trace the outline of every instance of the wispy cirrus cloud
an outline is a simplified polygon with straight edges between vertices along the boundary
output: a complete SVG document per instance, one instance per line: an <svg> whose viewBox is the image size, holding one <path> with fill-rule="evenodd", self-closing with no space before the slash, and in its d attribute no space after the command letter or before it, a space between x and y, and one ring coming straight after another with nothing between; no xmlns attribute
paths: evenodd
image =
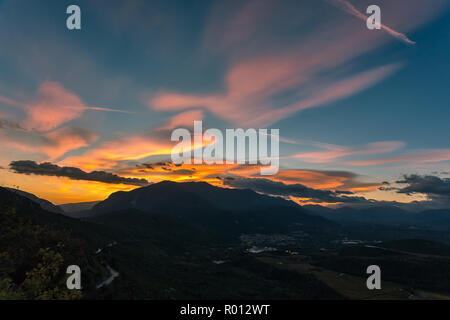
<svg viewBox="0 0 450 320"><path fill-rule="evenodd" d="M218 19L223 24L221 29L215 21L209 38L222 41L226 49L224 54L230 59L230 65L224 76L223 91L209 94L195 94L166 90L157 93L147 102L150 108L157 111L175 111L201 107L233 124L250 127L270 125L298 111L325 105L358 93L374 85L394 73L401 67L401 63L388 63L370 68L357 68L356 64L348 65L345 72L341 69L343 65L369 52L384 43L386 39L367 34L366 28L355 28L351 21L343 20L333 21L333 37L329 38L330 32L326 25L308 30L297 42L280 44L273 30L267 30L262 18L274 6L278 9L274 17L274 23L288 29L282 22L293 3L289 3L281 9L271 1L252 1L245 4L244 9L233 14L227 13L227 19ZM233 34L226 34L223 30L240 30L239 25L245 25L247 32ZM248 7L261 7L261 10L247 10ZM352 36L347 36L351 30Z"/></svg>
<svg viewBox="0 0 450 320"><path fill-rule="evenodd" d="M318 151L295 154L291 157L299 159L305 162L318 163L325 163L332 162L338 159L351 156L373 155L383 153L387 153L395 151L405 146L405 143L398 141L383 141L381 142L374 142L361 147L351 147L341 146L323 143L315 143L315 147L326 149L323 151Z"/></svg>
<svg viewBox="0 0 450 320"><path fill-rule="evenodd" d="M265 0L240 3L223 3L217 4L205 32L206 50L219 51L228 61L228 67L223 79L222 91L200 94L168 89L156 93L148 102L150 108L157 111L174 111L200 107L235 125L250 127L270 125L299 111L329 104L335 101L355 95L377 84L396 72L403 64L393 61L387 61L368 68L357 60L390 42L392 37L386 37L385 33L367 30L366 23L336 11L325 16L323 9L330 7L324 2L319 2L312 6L296 1L288 1L280 5L276 1ZM383 1L383 10L388 10L396 18L395 25L401 25L405 30L410 31L429 19L444 5L442 0L433 0L425 11L418 6L408 6L408 10L402 10L402 5ZM331 2L362 19L367 17L359 11L349 1L337 0ZM399 39L406 42L412 42L408 37L383 24L383 30Z"/></svg>
<svg viewBox="0 0 450 320"><path fill-rule="evenodd" d="M90 106L86 105L79 96L63 87L59 82L43 82L39 87L35 98L27 102L19 102L6 97L0 96L0 102L13 106L19 107L24 110L27 116L22 123L23 127L41 132L49 131L80 117L87 110L105 111L110 112L129 113L131 112L116 109Z"/></svg>
<svg viewBox="0 0 450 320"><path fill-rule="evenodd" d="M450 149L429 149L427 150L413 150L405 153L401 155L390 157L385 158L364 160L352 161L348 162L348 165L357 166L373 166L389 164L406 163L433 163L445 161L450 161Z"/></svg>
<svg viewBox="0 0 450 320"><path fill-rule="evenodd" d="M323 170L287 169L285 170L280 170L276 175L272 177L273 180L282 182L286 184L292 184L299 183L311 188L318 189L323 189L356 192L364 192L377 189L381 185L379 182L369 181L362 181L361 176L353 172L349 171Z"/></svg>
<svg viewBox="0 0 450 320"><path fill-rule="evenodd" d="M25 130L20 127L18 129L15 125L13 128L8 127L9 130L4 130L0 131L0 137L4 148L10 148L29 153L46 155L48 160L54 160L64 155L69 151L85 147L90 145L98 139L98 135L86 129L74 127L64 127L53 130L49 132L41 133Z"/></svg>
<svg viewBox="0 0 450 320"><path fill-rule="evenodd" d="M326 0L329 2L348 13L364 21L366 21L368 17L363 13L356 8L353 4L348 1L344 0ZM415 42L411 40L404 34L400 32L396 31L389 27L381 23L380 26L382 30L383 30L394 37L410 45L414 45L416 43Z"/></svg>
<svg viewBox="0 0 450 320"><path fill-rule="evenodd" d="M88 150L79 156L72 156L65 159L60 163L71 166L77 166L83 169L95 170L98 169L110 169L124 161L139 160L150 156L170 154L172 149L173 145L168 139L159 139L149 134L142 133L144 134L136 134L116 139L109 140L102 143L94 148Z"/></svg>
<svg viewBox="0 0 450 320"><path fill-rule="evenodd" d="M158 94L149 101L150 108L160 111L172 111L188 109L194 107L203 107L214 114L235 124L249 127L254 126L267 126L297 111L315 107L355 94L378 82L398 69L397 64L380 67L349 77L333 82L318 84L316 86L308 85L308 94L295 103L289 104L279 108L274 108L270 101L273 96L307 81L305 77L294 72L287 61L269 58L263 60L246 62L232 68L227 76L227 90L226 94L208 95L188 95L170 92L162 92Z"/></svg>
<svg viewBox="0 0 450 320"><path fill-rule="evenodd" d="M12 99L2 96L0 96L0 102L7 105L21 107L23 106L23 104L16 101Z"/></svg>
<svg viewBox="0 0 450 320"><path fill-rule="evenodd" d="M166 123L166 124L159 128L157 129L160 130L172 130L172 129L181 127L184 128L190 128L193 126L193 122L195 121L202 120L203 118L203 111L201 110L191 110L183 112L182 112L171 117Z"/></svg>

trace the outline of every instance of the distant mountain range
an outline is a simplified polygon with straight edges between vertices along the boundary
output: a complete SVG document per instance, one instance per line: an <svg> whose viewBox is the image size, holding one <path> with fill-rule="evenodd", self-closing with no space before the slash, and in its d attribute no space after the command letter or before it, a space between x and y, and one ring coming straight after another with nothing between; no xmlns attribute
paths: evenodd
<svg viewBox="0 0 450 320"><path fill-rule="evenodd" d="M304 206L303 208L310 212L342 224L354 223L363 224L372 224L394 226L401 226L411 228L417 227L424 228L430 228L435 230L450 231L450 209L441 209L427 210L419 212L413 212L392 206L383 206L364 208L358 208L344 207L335 209L319 206Z"/></svg>
<svg viewBox="0 0 450 320"><path fill-rule="evenodd" d="M12 188L3 188L5 189L13 192L29 199L37 203L41 206L41 208L50 212L59 213L63 214L64 210L50 202L50 201L43 199L40 198L30 193L20 190Z"/></svg>
<svg viewBox="0 0 450 320"><path fill-rule="evenodd" d="M332 226L332 221L341 225L367 224L372 225L401 226L407 228L428 228L439 231L450 231L450 209L438 209L413 212L394 206L377 206L365 208L342 207L336 209L315 205L300 206L294 202L278 197L274 197L257 193L249 189L232 189L213 186L205 182L178 182L164 181L127 192L120 191L112 194L105 200L88 202L64 204L57 206L46 200L21 190L5 188L36 202L45 210L77 218L87 218L118 211L131 210L156 213L162 213L187 219L194 223L209 227L223 229L224 232L245 232L250 230L263 232L273 230L286 231L286 226L295 223L319 226L325 228Z"/></svg>
<svg viewBox="0 0 450 320"><path fill-rule="evenodd" d="M376 264L381 266L385 278L406 286L432 289L437 292L448 292L448 270L450 259L448 211L413 213L392 207L357 209L346 208L332 209L315 206L300 206L292 201L260 194L250 190L220 188L203 182L178 183L165 181L126 192L115 192L102 202L63 205L73 211L63 213L60 208L31 194L0 187L0 298L38 299L44 297L56 298L119 299L210 299L214 298L239 299L257 298L264 299L339 299L348 295L347 287L353 280L330 278L334 271L337 278L342 272L361 278L354 290L363 290L357 296L368 296L364 285L367 265ZM83 271L83 294L73 295L65 289L65 266L78 263ZM99 288L109 277L112 269L116 275L112 283ZM408 297L410 293L395 289L395 296Z"/></svg>
<svg viewBox="0 0 450 320"><path fill-rule="evenodd" d="M58 207L60 207L66 214L70 213L74 213L82 211L90 210L95 205L101 201L91 201L89 202L69 203L59 205Z"/></svg>

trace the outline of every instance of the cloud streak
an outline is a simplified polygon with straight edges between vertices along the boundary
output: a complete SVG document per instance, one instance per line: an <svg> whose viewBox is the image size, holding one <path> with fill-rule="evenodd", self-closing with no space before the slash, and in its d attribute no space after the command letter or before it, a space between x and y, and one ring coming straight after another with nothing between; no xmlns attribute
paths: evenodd
<svg viewBox="0 0 450 320"><path fill-rule="evenodd" d="M299 111L326 105L341 99L353 96L377 84L397 71L403 64L393 61L366 68L357 60L392 40L381 32L371 32L356 19L348 19L345 14L330 13L322 20L323 12L313 10L321 7L320 2L317 8L298 1L287 2L280 6L274 1L249 1L241 5L222 3L216 6L205 32L206 48L220 52L227 60L228 67L220 90L208 93L189 93L175 89L165 89L158 92L147 102L152 110L171 112L195 108L202 108L233 124L245 127L261 127L268 126ZM395 23L407 30L412 30L436 14L442 6L442 1L433 1L425 10L415 1L405 10L396 2L390 1L383 4L384 10L389 10L396 18ZM330 1L346 12L365 20L366 16L355 8L350 2L343 0ZM383 31L408 44L414 43L403 34L383 24Z"/></svg>
<svg viewBox="0 0 450 320"><path fill-rule="evenodd" d="M299 183L308 187L316 189L327 189L343 191L360 192L375 190L381 185L379 183L371 182L365 182L359 181L360 176L355 173L347 171L340 171L324 170L326 171L314 170L288 169L290 170L280 170L272 179L289 185Z"/></svg>
<svg viewBox="0 0 450 320"><path fill-rule="evenodd" d="M103 171L97 171L87 172L75 167L63 167L47 162L41 163L39 164L34 161L28 160L22 160L18 161L12 161L9 165L10 169L15 173L22 174L31 174L45 176L49 176L64 177L75 180L80 180L100 182L110 184L123 184L137 186L144 186L149 184L147 180L143 179L121 177L115 174Z"/></svg>
<svg viewBox="0 0 450 320"><path fill-rule="evenodd" d="M329 3L331 3L337 7L354 16L364 21L367 21L368 16L367 16L360 11L353 5L348 1L344 0L328 0ZM391 28L381 23L380 27L387 33L401 41L407 44L411 45L415 45L416 43L408 38L405 34L399 32L394 30Z"/></svg>
<svg viewBox="0 0 450 320"><path fill-rule="evenodd" d="M222 179L224 185L236 188L248 188L258 192L276 196L291 197L306 199L309 201L317 203L369 203L370 201L362 197L350 196L352 192L342 192L336 191L315 189L307 187L301 184L284 184L284 183L263 178L226 177Z"/></svg>
<svg viewBox="0 0 450 320"><path fill-rule="evenodd" d="M10 124L7 126L3 126L3 130L0 131L0 137L4 148L12 148L24 152L42 154L49 156L49 160L53 160L62 156L69 151L90 145L98 139L98 135L88 130L75 127L62 127L48 132L42 133L25 130L18 125ZM1 121L0 123L0 128L2 128Z"/></svg>
<svg viewBox="0 0 450 320"><path fill-rule="evenodd" d="M316 143L315 146L326 150L324 151L318 151L303 153L296 154L292 156L305 162L316 163L328 163L344 157L355 156L367 155L371 155L383 153L387 153L395 151L405 146L404 142L394 141L384 141L380 142L374 142L362 147L356 148L335 145L322 143Z"/></svg>
<svg viewBox="0 0 450 320"><path fill-rule="evenodd" d="M411 151L402 155L387 158L366 160L351 161L346 164L354 166L373 166L389 164L402 163L432 163L437 162L446 161L450 160L450 149L430 149L426 150L419 150Z"/></svg>
<svg viewBox="0 0 450 320"><path fill-rule="evenodd" d="M35 98L27 102L18 102L6 97L0 96L0 101L9 105L21 108L26 112L27 116L22 125L29 130L34 130L42 132L48 131L56 128L63 124L69 122L82 116L85 111L89 110L124 113L132 113L127 111L101 107L89 106L85 105L79 96L69 91L57 82L43 82L39 87Z"/></svg>
<svg viewBox="0 0 450 320"><path fill-rule="evenodd" d="M306 77L295 71L295 67L300 68L296 62L292 65L282 57L259 59L245 62L233 67L226 76L227 90L226 94L208 95L189 95L172 92L161 92L148 101L149 108L160 111L174 111L187 109L195 107L203 107L218 116L231 122L245 127L260 126L267 126L297 111L320 106L351 95L363 90L391 74L399 68L398 64L387 65L379 67L333 82L323 80L322 84L315 83L305 85ZM277 108L273 107L269 101L276 95L303 84L307 87L306 94L300 101Z"/></svg>
<svg viewBox="0 0 450 320"><path fill-rule="evenodd" d="M290 32L297 22L292 26L286 24L285 19L291 16L293 11L301 11L302 4L295 1L279 6L273 1L250 1L236 11L236 5L220 4L221 9L215 11L215 18L206 30L207 42L214 42L207 47L219 48L229 61L228 68L224 75L222 89L215 92L198 94L182 92L175 90L162 90L154 94L147 102L151 110L170 112L198 108L206 109L214 115L235 125L246 127L265 127L302 110L323 106L359 93L387 78L401 67L401 63L385 63L363 68L355 60L388 41L377 33L368 34L366 28L355 28L355 22L341 17L334 17L331 26L326 22L313 28L302 29L301 35L288 42ZM280 37L275 30L287 32L286 37ZM266 19L277 28L268 28ZM333 28L333 37L330 38L330 28Z"/></svg>
<svg viewBox="0 0 450 320"><path fill-rule="evenodd" d="M166 124L159 128L158 130L171 130L177 128L192 128L193 126L194 121L198 121L203 119L203 111L201 110L190 110L188 111L182 112L176 115L175 115L168 120Z"/></svg>

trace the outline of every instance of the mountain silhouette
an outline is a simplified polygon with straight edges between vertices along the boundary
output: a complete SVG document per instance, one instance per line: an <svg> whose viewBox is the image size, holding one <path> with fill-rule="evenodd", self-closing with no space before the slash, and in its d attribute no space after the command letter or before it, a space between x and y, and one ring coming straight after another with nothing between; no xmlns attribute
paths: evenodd
<svg viewBox="0 0 450 320"><path fill-rule="evenodd" d="M55 205L49 201L38 197L33 194L20 190L12 188L3 188L5 189L15 193L31 200L39 204L41 208L50 212L59 213L64 213L64 210L58 206Z"/></svg>
<svg viewBox="0 0 450 320"><path fill-rule="evenodd" d="M92 208L96 213L122 209L134 208L144 211L170 207L175 208L192 208L210 206L224 210L240 210L251 209L269 206L300 207L293 202L277 197L272 197L260 194L248 189L232 189L217 187L205 182L183 182L179 183L170 181L164 181L127 192L120 191L112 194L105 200L99 203Z"/></svg>
<svg viewBox="0 0 450 320"><path fill-rule="evenodd" d="M105 200L92 207L91 216L97 216L119 211L134 210L176 216L194 225L206 227L222 234L232 235L256 232L265 233L290 231L295 226L304 228L325 229L331 227L335 224L324 218L309 214L302 207L291 201L276 197L259 194L249 189L231 189L213 186L205 182L184 182L180 183L165 181L126 192L121 191L112 194Z"/></svg>

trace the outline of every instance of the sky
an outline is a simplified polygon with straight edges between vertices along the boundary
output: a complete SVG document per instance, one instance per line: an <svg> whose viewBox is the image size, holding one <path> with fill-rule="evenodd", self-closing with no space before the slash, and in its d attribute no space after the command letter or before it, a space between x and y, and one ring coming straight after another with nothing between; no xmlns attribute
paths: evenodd
<svg viewBox="0 0 450 320"><path fill-rule="evenodd" d="M215 185L234 188L251 188L258 192L289 198L301 204L356 205L393 203L421 207L450 207L450 133L449 120L450 46L450 2L443 0L407 0L389 1L341 0L147 1L42 1L0 0L0 185L27 191L58 204L106 199L112 192L131 189L163 180L186 181L206 181ZM260 177L260 167L252 165L175 165L169 161L173 145L169 135L176 127L191 128L194 120L202 120L204 128L264 128L280 130L280 170L277 175ZM373 4L380 6L382 29L369 30L366 25L366 8ZM66 8L73 3L81 8L81 30L68 30Z"/></svg>

